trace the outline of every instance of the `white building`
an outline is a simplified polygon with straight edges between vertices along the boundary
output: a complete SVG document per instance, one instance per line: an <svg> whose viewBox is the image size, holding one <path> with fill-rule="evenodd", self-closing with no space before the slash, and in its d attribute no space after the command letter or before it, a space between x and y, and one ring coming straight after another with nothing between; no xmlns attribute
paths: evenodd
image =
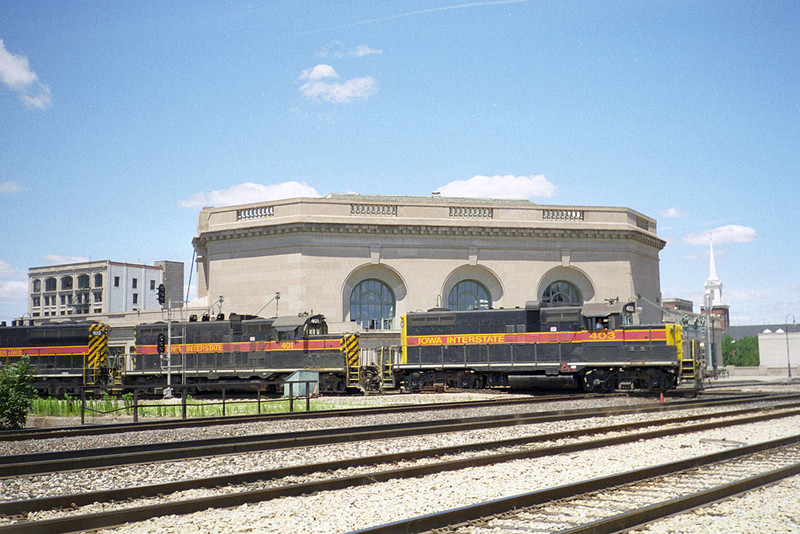
<svg viewBox="0 0 800 534"><path fill-rule="evenodd" d="M161 283L165 284L168 298L176 302L182 302L183 282L183 262L160 261L151 266L101 260L67 264L29 268L29 285L28 314L32 319L59 318L70 316L87 316L160 309L161 305L157 301L156 289Z"/></svg>
<svg viewBox="0 0 800 534"><path fill-rule="evenodd" d="M758 334L759 361L759 372L763 374L788 376L791 368L791 377L800 377L800 328L795 324L789 324L775 330L767 329Z"/></svg>

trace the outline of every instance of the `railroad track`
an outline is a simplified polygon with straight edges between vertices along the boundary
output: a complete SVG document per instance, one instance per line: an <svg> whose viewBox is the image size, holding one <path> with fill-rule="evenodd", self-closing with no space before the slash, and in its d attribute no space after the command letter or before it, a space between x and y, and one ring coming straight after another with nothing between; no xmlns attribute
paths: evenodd
<svg viewBox="0 0 800 534"><path fill-rule="evenodd" d="M660 403L621 407L609 407L584 410L565 410L503 415L494 415L464 418L324 429L295 432L274 433L182 441L161 442L157 443L0 456L0 478L72 470L90 469L144 463L150 463L227 454L239 454L285 448L300 447L451 432L460 432L483 429L490 425L494 427L524 425L598 417L722 406L743 402L741 398L708 401L687 401L664 404ZM788 400L797 399L797 396L784 396ZM762 406L753 410L764 410Z"/></svg>
<svg viewBox="0 0 800 534"><path fill-rule="evenodd" d="M581 400L587 398L595 398L596 394L570 394L566 395L539 395L521 398L515 398L504 395L495 399L476 401L415 404L405 404L390 406L337 409L311 412L295 412L287 413L195 418L190 419L82 425L69 427L47 428L30 428L0 431L0 441L20 441L34 439L49 439L79 436L86 436L187 428L195 428L248 423L332 417L350 417L386 414L398 414L423 411L436 411L462 408L466 409L490 406L507 406ZM761 393L745 393L741 394L726 394L732 398L768 398L773 394ZM672 390L665 395L671 397L696 396L696 392L685 390Z"/></svg>
<svg viewBox="0 0 800 534"><path fill-rule="evenodd" d="M312 473L331 472L332 478L310 482L285 484L275 483L269 488L236 491L193 499L40 521L26 521L0 527L0 533L40 532L44 534L66 532L78 529L102 528L171 514L185 514L217 507L224 508L278 498L346 488L396 479L416 477L436 473L517 460L542 457L612 446L629 442L745 424L780 418L800 416L800 409L771 413L749 414L734 418L727 414L710 414L706 416L688 416L666 421L662 420L637 423L632 425L603 426L584 430L459 446L377 456L204 479L55 497L0 503L0 515L21 517L30 512L61 508L71 508L97 502L105 502L159 495L203 487L208 488L224 485L262 482ZM579 438L593 434L626 431L656 426L660 428L625 435L574 442L558 446L532 448L526 446L537 442ZM378 471L371 467L361 474L341 475L335 471L385 464L396 464L394 469ZM489 454L473 454L466 458L452 459L453 454L512 448L508 451ZM665 428L666 423L680 423L704 417L706 422ZM385 532L403 532L386 527ZM425 462L419 460L434 458L438 460ZM722 416L730 419L721 422Z"/></svg>
<svg viewBox="0 0 800 534"><path fill-rule="evenodd" d="M467 531L471 534L491 533L501 531L558 532L562 534L594 534L611 533L633 528L667 516L730 497L800 474L800 434L789 437L689 459L514 496L354 531L349 534L373 534L420 533L434 530L439 533Z"/></svg>
<svg viewBox="0 0 800 534"><path fill-rule="evenodd" d="M51 428L29 428L17 430L0 431L0 441L19 441L33 439L48 439L78 436L84 436L188 428L300 419L313 419L329 417L350 417L385 414L399 414L413 412L493 406L507 406L531 404L546 402L572 401L588 397L572 395L544 396L510 398L505 396L489 400L439 403L410 404L376 407L352 408L306 412L195 418L183 420L168 420L120 423Z"/></svg>

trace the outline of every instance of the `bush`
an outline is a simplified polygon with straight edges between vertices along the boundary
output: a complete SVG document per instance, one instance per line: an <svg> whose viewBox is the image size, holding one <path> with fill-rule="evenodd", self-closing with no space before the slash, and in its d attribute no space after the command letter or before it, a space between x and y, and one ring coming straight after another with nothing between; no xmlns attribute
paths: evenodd
<svg viewBox="0 0 800 534"><path fill-rule="evenodd" d="M0 429L19 429L25 427L28 414L33 406L33 400L38 396L32 384L34 379L28 356L24 357L14 364L8 365L0 369Z"/></svg>
<svg viewBox="0 0 800 534"><path fill-rule="evenodd" d="M728 334L722 337L722 343L723 365L744 366L760 366L760 361L757 337L750 337L746 336L737 341L732 339Z"/></svg>

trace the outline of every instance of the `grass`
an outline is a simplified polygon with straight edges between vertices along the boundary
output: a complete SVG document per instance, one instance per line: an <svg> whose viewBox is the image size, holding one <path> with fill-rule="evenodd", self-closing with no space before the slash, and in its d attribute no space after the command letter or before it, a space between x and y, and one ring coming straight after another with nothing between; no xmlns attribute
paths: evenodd
<svg viewBox="0 0 800 534"><path fill-rule="evenodd" d="M81 397L66 396L62 398L38 398L33 401L32 415L37 416L66 417L79 416L81 412ZM86 416L109 415L132 416L134 407L132 394L115 397L105 394L101 399L87 398L85 406ZM157 399L138 399L139 417L178 418L182 416L181 400L176 398L171 400ZM198 400L187 396L187 418L221 416L223 408L221 400ZM225 415L249 415L258 413L257 400L228 399L225 403ZM289 412L289 399L261 399L261 413L280 413ZM320 399L311 399L311 410L329 409L325 402ZM295 399L294 404L294 411L305 411L305 399Z"/></svg>
<svg viewBox="0 0 800 534"><path fill-rule="evenodd" d="M404 396L357 396L323 397L312 398L310 402L311 411L379 406L390 404L406 404L409 399ZM87 417L109 415L133 417L133 394L126 394L118 397L107 394L100 398L86 398L85 413ZM33 401L32 416L67 417L81 416L81 400L79 396L66 396L62 398L38 398ZM168 418L182 418L182 407L180 398L172 399L138 399L139 417ZM187 418L222 416L222 400L200 400L187 396ZM225 416L259 414L256 399L237 399L226 399L225 406ZM261 414L289 412L290 403L288 399L261 398ZM468 396L451 397L446 395L424 400L427 402L458 401L475 400ZM297 398L294 402L294 412L301 412L306 410L306 398Z"/></svg>

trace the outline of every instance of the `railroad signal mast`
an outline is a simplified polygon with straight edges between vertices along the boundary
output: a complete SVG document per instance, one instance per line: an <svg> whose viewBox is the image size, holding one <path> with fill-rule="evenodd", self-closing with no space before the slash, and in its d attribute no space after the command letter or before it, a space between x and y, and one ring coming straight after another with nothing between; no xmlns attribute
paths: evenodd
<svg viewBox="0 0 800 534"><path fill-rule="evenodd" d="M157 347L159 355L166 358L167 366L166 387L163 393L165 399L172 398L171 379L171 352L172 330L171 326L172 320L172 309L171 302L167 302L166 295L166 288L164 283L160 283L157 288L157 302L163 307L167 303L167 335L159 334L157 340Z"/></svg>
<svg viewBox="0 0 800 534"><path fill-rule="evenodd" d="M161 283L157 288L157 302L163 307L166 301L166 291L165 284Z"/></svg>

